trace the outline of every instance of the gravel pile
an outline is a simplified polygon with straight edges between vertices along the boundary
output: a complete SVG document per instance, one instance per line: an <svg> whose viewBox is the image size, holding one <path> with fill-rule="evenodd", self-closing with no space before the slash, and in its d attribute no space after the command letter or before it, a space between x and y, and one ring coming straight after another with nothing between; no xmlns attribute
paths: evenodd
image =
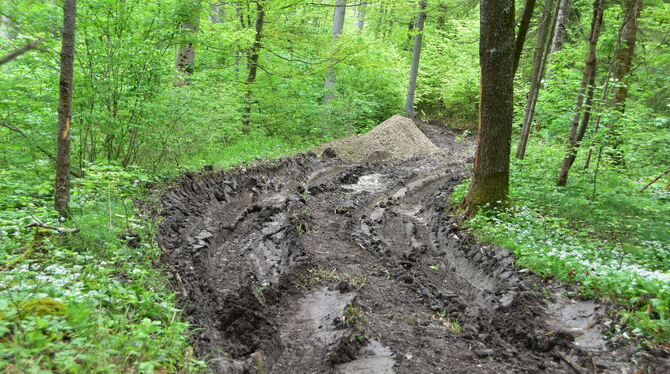
<svg viewBox="0 0 670 374"><path fill-rule="evenodd" d="M333 140L314 149L315 153L320 154L327 150L326 155L333 156L332 151L341 159L352 161L360 161L381 158L406 159L416 156L424 156L438 152L439 148L429 140L411 119L399 115L395 115L377 126L366 134L340 139Z"/></svg>

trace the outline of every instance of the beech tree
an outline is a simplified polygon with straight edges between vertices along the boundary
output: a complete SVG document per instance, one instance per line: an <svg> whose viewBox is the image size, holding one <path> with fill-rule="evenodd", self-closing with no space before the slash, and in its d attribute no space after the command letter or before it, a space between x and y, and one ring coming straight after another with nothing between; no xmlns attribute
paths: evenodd
<svg viewBox="0 0 670 374"><path fill-rule="evenodd" d="M419 4L419 10L416 22L416 34L414 38L412 61L409 79L408 90L406 100L406 116L413 119L415 115L414 104L419 67L421 51L424 26L426 18L426 14L427 0L421 0Z"/></svg>
<svg viewBox="0 0 670 374"><path fill-rule="evenodd" d="M481 207L486 205L499 206L507 202L509 189L509 161L513 113L513 101L514 27L514 0L480 0L480 45L479 49L481 70L481 82L478 133L472 180L465 202L465 216L471 216Z"/></svg>
<svg viewBox="0 0 670 374"><path fill-rule="evenodd" d="M255 36L251 51L248 58L248 62L245 99L246 104L245 111L243 118L244 122L244 131L248 133L251 122L250 118L253 104L253 84L255 83L257 74L259 58L262 45L263 31L265 20L265 8L263 0L257 0L256 5Z"/></svg>
<svg viewBox="0 0 670 374"><path fill-rule="evenodd" d="M543 12L541 23L539 27L537 43L535 49L533 59L533 67L531 75L531 85L526 104L521 131L516 152L516 158L520 159L524 158L532 123L547 62L551 40L552 28L554 24L554 0L548 0L545 5Z"/></svg>
<svg viewBox="0 0 670 374"><path fill-rule="evenodd" d="M188 3L181 9L180 9L182 20L179 26L180 29L183 33L184 41L177 49L175 61L176 68L179 72L192 74L195 61L195 48L194 37L198 31L200 16L200 9L201 7L199 2L192 3ZM189 83L184 81L180 81L179 84L184 84Z"/></svg>
<svg viewBox="0 0 670 374"><path fill-rule="evenodd" d="M63 20L62 43L60 66L60 76L58 118L58 129L56 147L54 202L55 209L63 216L68 216L68 206L70 199L70 182L71 114L73 75L75 44L76 0L63 0Z"/></svg>
<svg viewBox="0 0 670 374"><path fill-rule="evenodd" d="M517 71L520 59L525 41L529 28L536 2L536 0L527 0L526 2L520 22L519 29L515 42L514 59L514 74Z"/></svg>
<svg viewBox="0 0 670 374"><path fill-rule="evenodd" d="M637 36L638 22L641 12L642 4L642 0L624 0L624 18L620 33L620 45L615 58L615 68L613 77L616 84L612 101L612 107L617 111L621 113L625 112L625 104L628 93L628 83L635 51ZM610 126L611 132L610 137L611 147L610 156L614 164L621 165L624 163L624 156L621 147L623 142L621 134L621 122L616 120Z"/></svg>
<svg viewBox="0 0 670 374"><path fill-rule="evenodd" d="M562 49L566 34L569 14L571 7L571 0L559 0L558 7L558 11L556 19L556 27L555 32L553 36L552 41L550 52L552 53L558 51Z"/></svg>
<svg viewBox="0 0 670 374"><path fill-rule="evenodd" d="M346 7L346 0L336 0L333 17L332 34L333 42L337 41L343 29L345 19ZM325 95L323 100L323 104L326 105L334 98L335 85L336 79L336 69L331 66L328 71L324 84Z"/></svg>
<svg viewBox="0 0 670 374"><path fill-rule="evenodd" d="M605 0L595 0L593 6L593 15L590 35L589 40L589 48L586 60L580 89L578 95L577 101L568 139L568 148L561 167L557 181L557 186L565 186L567 182L569 171L575 161L579 145L583 138L590 119L597 63L597 45L599 38L602 24L605 5Z"/></svg>
<svg viewBox="0 0 670 374"><path fill-rule="evenodd" d="M359 32L359 33L363 31L365 25L366 9L367 3L363 2L358 6L358 12L357 17L358 19L357 24L357 28Z"/></svg>

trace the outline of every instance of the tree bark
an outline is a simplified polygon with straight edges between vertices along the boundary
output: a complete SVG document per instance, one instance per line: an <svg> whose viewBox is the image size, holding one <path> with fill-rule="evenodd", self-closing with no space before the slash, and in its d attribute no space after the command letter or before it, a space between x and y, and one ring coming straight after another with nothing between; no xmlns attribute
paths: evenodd
<svg viewBox="0 0 670 374"><path fill-rule="evenodd" d="M10 24L10 20L5 16L4 15L0 15L0 35L8 40L12 40L16 38L15 34L9 25Z"/></svg>
<svg viewBox="0 0 670 374"><path fill-rule="evenodd" d="M417 82L422 44L423 32L425 23L426 15L427 0L421 0L419 4L419 11L416 22L416 34L414 38L413 53L412 62L409 79L408 90L406 100L406 116L413 119L415 115L414 104Z"/></svg>
<svg viewBox="0 0 670 374"><path fill-rule="evenodd" d="M536 2L536 0L527 0L524 8L520 23L518 32L515 43L514 58L514 67L513 71L516 74L522 53L526 38L530 23L533 13Z"/></svg>
<svg viewBox="0 0 670 374"><path fill-rule="evenodd" d="M365 24L366 9L367 3L361 3L358 8L358 13L357 17L358 19L357 24L357 28L359 33L362 33L364 28Z"/></svg>
<svg viewBox="0 0 670 374"><path fill-rule="evenodd" d="M571 7L571 0L559 0L559 8L557 16L556 25L556 29L552 39L551 53L561 50L563 46L567 30L567 25L570 11Z"/></svg>
<svg viewBox="0 0 670 374"><path fill-rule="evenodd" d="M624 0L624 11L625 15L620 34L620 47L615 58L616 63L614 77L616 84L611 105L617 111L623 114L625 111L625 104L628 93L628 86L632 63L634 56L637 36L638 24L642 6L642 0ZM610 126L611 137L610 142L611 149L609 155L615 165L625 165L625 159L621 146L623 143L621 122L616 119Z"/></svg>
<svg viewBox="0 0 670 374"><path fill-rule="evenodd" d="M479 125L472 181L465 202L465 216L472 216L481 207L488 205L492 207L501 206L507 202L509 187L509 162L513 112L513 85L514 33L514 0L480 0L480 54L481 76Z"/></svg>
<svg viewBox="0 0 670 374"><path fill-rule="evenodd" d="M58 117L58 130L56 144L55 180L54 197L54 208L63 216L69 216L68 207L70 199L70 187L71 113L75 43L76 0L63 0L63 26L60 71Z"/></svg>
<svg viewBox="0 0 670 374"><path fill-rule="evenodd" d="M554 6L554 0L548 0L543 11L543 16L539 31L537 44L535 48L533 60L533 69L531 77L531 85L524 114L522 128L517 148L516 155L516 159L524 159L528 140L539 94L541 87L549 52L549 44L551 41L552 27L554 24L556 10Z"/></svg>
<svg viewBox="0 0 670 374"><path fill-rule="evenodd" d="M557 181L557 186L565 186L567 183L569 171L575 161L579 144L583 137L590 115L590 107L593 95L597 61L597 44L600 34L603 18L605 0L595 0L591 30L589 41L589 49L585 65L581 87L579 93L568 139L568 148L561 167ZM586 110L580 126L580 120L586 99Z"/></svg>
<svg viewBox="0 0 670 374"><path fill-rule="evenodd" d="M246 89L245 100L246 106L243 120L244 126L244 131L247 132L250 130L251 120L251 115L253 103L253 85L256 80L261 48L262 48L263 29L265 21L265 9L263 0L257 0L256 5L255 34L254 42L248 60L248 72L246 82Z"/></svg>
<svg viewBox="0 0 670 374"><path fill-rule="evenodd" d="M177 71L188 74L192 74L194 70L195 56L195 44L193 39L198 31L200 15L200 3L195 3L184 10L186 14L179 27L187 36L185 43L178 47L175 60L175 64ZM179 85L188 84L188 81L178 81Z"/></svg>
<svg viewBox="0 0 670 374"><path fill-rule="evenodd" d="M342 32L345 20L346 4L346 0L336 0L333 18L332 34L333 42L337 40ZM331 100L335 97L336 69L332 66L328 71L324 86L325 95L323 101L323 105L328 105Z"/></svg>
<svg viewBox="0 0 670 374"><path fill-rule="evenodd" d="M446 5L442 3L441 2L438 6L438 12L439 10L437 21L437 29L442 31L445 29L446 21L447 14L448 10Z"/></svg>
<svg viewBox="0 0 670 374"><path fill-rule="evenodd" d="M601 95L600 104L598 108L596 117L594 123L594 127L592 133L594 137L597 134L599 130L602 117L602 103L606 102L607 98L608 98L611 78L611 71L605 79L603 86L603 91ZM584 170L589 169L593 153L593 149L594 139L591 139L584 165ZM599 155L601 154L602 148L602 144L599 148Z"/></svg>
<svg viewBox="0 0 670 374"><path fill-rule="evenodd" d="M211 11L209 18L211 23L216 24L220 24L224 22L225 16L225 7L226 3L225 2L221 2L219 3L210 5Z"/></svg>
<svg viewBox="0 0 670 374"><path fill-rule="evenodd" d="M386 33L384 27L388 12L386 4L382 2L381 4L380 2L380 8L377 19L376 32L375 32L377 37L379 37L384 38Z"/></svg>

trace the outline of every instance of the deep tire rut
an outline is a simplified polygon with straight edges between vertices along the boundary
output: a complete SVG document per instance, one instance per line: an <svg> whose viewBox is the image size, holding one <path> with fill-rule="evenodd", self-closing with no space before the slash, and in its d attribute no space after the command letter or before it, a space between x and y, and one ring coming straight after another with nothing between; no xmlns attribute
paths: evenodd
<svg viewBox="0 0 670 374"><path fill-rule="evenodd" d="M198 356L209 361L209 370L216 373L581 373L595 372L626 373L642 368L651 373L664 371L653 359L626 346L614 347L604 340L599 322L608 309L594 301L566 297L568 287L543 280L513 267L514 256L506 250L477 243L450 215L447 202L452 188L466 175L468 148L440 128L426 128L436 144L450 148L451 160L441 156L354 163L307 154L230 172L186 173L163 197L163 219L158 240L164 252L163 261L171 271L180 306L194 328L192 339Z"/></svg>

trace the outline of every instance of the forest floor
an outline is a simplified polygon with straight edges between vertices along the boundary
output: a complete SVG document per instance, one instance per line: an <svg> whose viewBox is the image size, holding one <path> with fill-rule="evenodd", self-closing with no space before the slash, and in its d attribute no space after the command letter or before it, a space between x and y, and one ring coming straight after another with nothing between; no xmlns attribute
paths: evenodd
<svg viewBox="0 0 670 374"><path fill-rule="evenodd" d="M470 138L461 139L441 125L421 124L421 131L410 121L396 116L363 136L336 141L316 149L322 156L309 153L239 169L185 174L164 193L159 240L184 317L194 326L192 339L196 352L217 373L257 372L262 373L511 373L668 372L670 363L650 352L636 350L630 342L605 338L611 307L594 300L578 298L576 287L541 278L514 266L515 257L507 250L476 242L470 232L459 227L459 220L451 215L448 199L453 187L467 175L474 141Z"/></svg>

